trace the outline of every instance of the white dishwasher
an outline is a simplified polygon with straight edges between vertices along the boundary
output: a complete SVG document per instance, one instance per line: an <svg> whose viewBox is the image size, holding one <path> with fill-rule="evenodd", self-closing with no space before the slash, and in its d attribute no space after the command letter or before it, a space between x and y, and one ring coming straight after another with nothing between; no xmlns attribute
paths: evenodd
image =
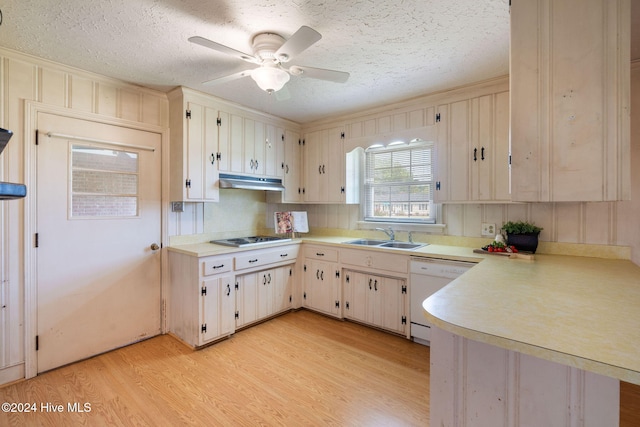
<svg viewBox="0 0 640 427"><path fill-rule="evenodd" d="M425 345L429 345L431 327L424 314L422 305L425 299L430 296L475 265L473 262L455 261L432 258L415 257L411 257L410 268L410 283L411 319L410 330L413 341Z"/></svg>

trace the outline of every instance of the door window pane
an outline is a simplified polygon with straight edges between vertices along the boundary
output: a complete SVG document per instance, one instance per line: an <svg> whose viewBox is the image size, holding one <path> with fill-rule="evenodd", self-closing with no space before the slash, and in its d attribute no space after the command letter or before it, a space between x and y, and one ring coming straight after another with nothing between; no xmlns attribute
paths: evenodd
<svg viewBox="0 0 640 427"><path fill-rule="evenodd" d="M139 195L139 169L138 154L134 152L101 148L83 145L72 145L71 152L71 204L70 209L72 218L93 217L130 217L138 215Z"/></svg>

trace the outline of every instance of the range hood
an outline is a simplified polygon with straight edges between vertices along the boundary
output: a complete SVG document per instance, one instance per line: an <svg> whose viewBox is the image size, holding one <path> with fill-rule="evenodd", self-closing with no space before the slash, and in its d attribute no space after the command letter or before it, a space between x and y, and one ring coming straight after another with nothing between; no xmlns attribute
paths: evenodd
<svg viewBox="0 0 640 427"><path fill-rule="evenodd" d="M26 186L23 184L18 184L6 182L0 182L0 200L6 200L13 199L22 198L26 196ZM11 131L4 129L0 128L0 155L13 135Z"/></svg>
<svg viewBox="0 0 640 427"><path fill-rule="evenodd" d="M230 188L241 189L256 190L279 191L284 191L284 187L281 179L273 178L254 177L241 175L225 174L221 173L219 176L219 188Z"/></svg>

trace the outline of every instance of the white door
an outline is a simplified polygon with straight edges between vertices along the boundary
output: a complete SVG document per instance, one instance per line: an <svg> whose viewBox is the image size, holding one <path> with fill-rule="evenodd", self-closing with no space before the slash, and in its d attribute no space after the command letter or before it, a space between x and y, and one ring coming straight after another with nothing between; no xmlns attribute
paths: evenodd
<svg viewBox="0 0 640 427"><path fill-rule="evenodd" d="M161 243L161 134L40 112L36 120L40 135L37 148L37 293L38 373L159 334L161 330L161 306L160 251L155 247ZM55 136L49 137L42 135L50 132Z"/></svg>

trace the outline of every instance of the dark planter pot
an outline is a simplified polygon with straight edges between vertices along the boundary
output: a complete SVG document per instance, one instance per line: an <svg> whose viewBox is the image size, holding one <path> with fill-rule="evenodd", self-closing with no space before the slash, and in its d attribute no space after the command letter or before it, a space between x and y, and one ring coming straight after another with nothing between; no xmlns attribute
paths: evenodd
<svg viewBox="0 0 640 427"><path fill-rule="evenodd" d="M539 233L526 233L522 234L507 234L507 241L509 245L515 246L518 251L523 251L528 252L535 253L538 245L538 239Z"/></svg>

